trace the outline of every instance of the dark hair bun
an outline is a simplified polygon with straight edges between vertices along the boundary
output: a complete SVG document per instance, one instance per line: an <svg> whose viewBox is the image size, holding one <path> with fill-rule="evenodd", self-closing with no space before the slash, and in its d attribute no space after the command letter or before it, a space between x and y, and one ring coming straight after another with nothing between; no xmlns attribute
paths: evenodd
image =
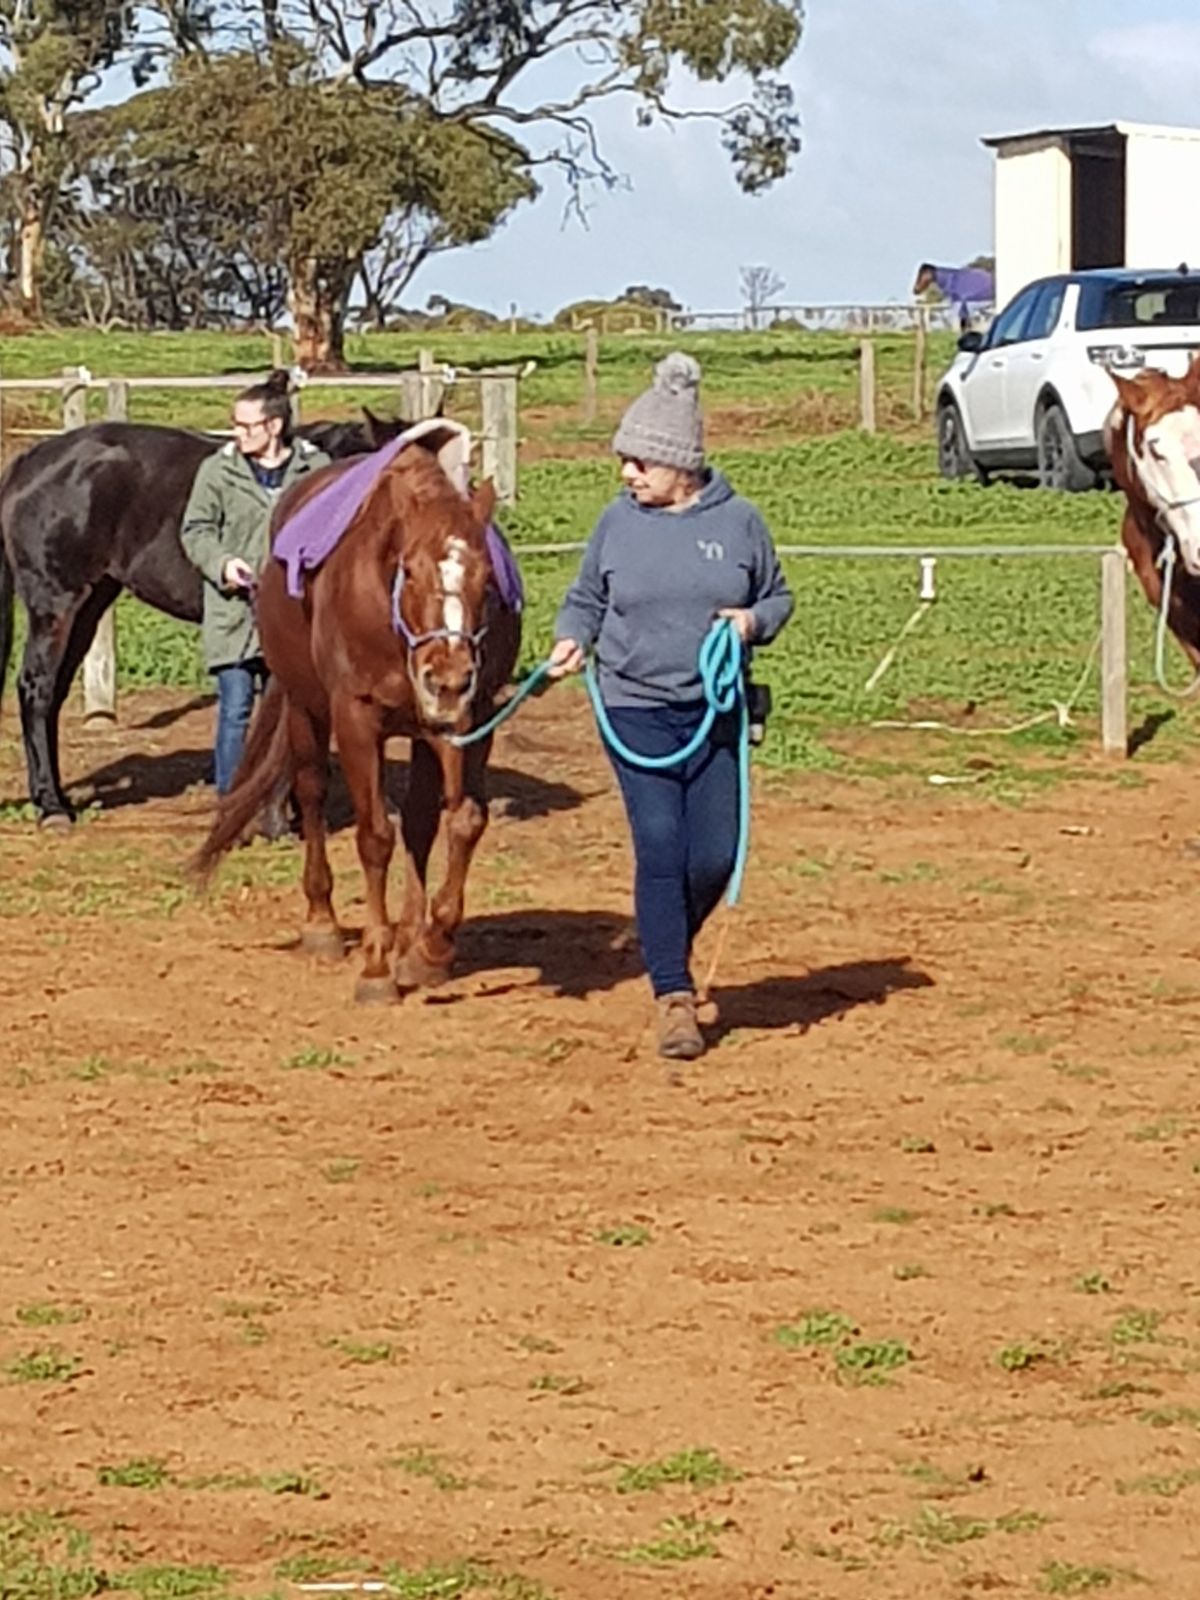
<svg viewBox="0 0 1200 1600"><path fill-rule="evenodd" d="M287 369L273 369L260 387L272 395L276 395L287 398L290 394L292 389L292 375Z"/></svg>

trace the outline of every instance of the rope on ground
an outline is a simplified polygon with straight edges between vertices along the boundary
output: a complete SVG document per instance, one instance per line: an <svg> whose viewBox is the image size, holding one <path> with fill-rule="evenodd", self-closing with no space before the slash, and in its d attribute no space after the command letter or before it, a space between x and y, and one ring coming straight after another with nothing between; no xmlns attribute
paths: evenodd
<svg viewBox="0 0 1200 1600"><path fill-rule="evenodd" d="M881 659L864 686L864 692L872 693L890 669L901 646L906 638L917 630L932 608L933 602L929 600L921 601L907 620L893 643Z"/></svg>
<svg viewBox="0 0 1200 1600"><path fill-rule="evenodd" d="M1103 634L1102 628L1096 634L1077 683L1066 701L1054 701L1050 709L1011 725L985 728L967 728L936 720L877 720L870 723L873 728L891 730L924 731L939 731L970 738L1008 736L1026 731L1047 722L1056 721L1060 729L1073 725L1072 713L1093 671L1101 646Z"/></svg>

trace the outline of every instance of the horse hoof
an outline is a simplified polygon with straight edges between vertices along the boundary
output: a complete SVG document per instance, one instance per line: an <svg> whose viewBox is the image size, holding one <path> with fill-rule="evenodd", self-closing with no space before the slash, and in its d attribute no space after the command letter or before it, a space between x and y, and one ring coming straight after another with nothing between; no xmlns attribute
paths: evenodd
<svg viewBox="0 0 1200 1600"><path fill-rule="evenodd" d="M396 1003L399 998L395 983L391 977L360 977L357 982L355 992L355 1001L361 1005L387 1005Z"/></svg>
<svg viewBox="0 0 1200 1600"><path fill-rule="evenodd" d="M451 969L451 961L440 964L431 961L413 948L406 952L397 962L395 972L395 983L402 988L436 987L448 981Z"/></svg>
<svg viewBox="0 0 1200 1600"><path fill-rule="evenodd" d="M302 930L300 943L304 953L322 960L331 961L340 961L345 953L345 945L340 929L325 927L315 927Z"/></svg>
<svg viewBox="0 0 1200 1600"><path fill-rule="evenodd" d="M42 816L39 823L40 829L45 832L66 833L70 831L74 824L74 817L68 813L54 812Z"/></svg>

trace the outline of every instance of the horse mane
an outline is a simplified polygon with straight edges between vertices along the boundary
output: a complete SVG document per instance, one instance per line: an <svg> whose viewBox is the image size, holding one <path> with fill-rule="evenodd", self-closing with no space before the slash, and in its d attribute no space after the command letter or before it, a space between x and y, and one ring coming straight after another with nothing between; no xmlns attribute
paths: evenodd
<svg viewBox="0 0 1200 1600"><path fill-rule="evenodd" d="M470 549L484 556L484 532L469 513L469 507L433 451L415 441L400 452L379 477L355 520L361 526L375 530L384 543L408 554L426 549L436 558L450 536L464 539ZM399 516L400 538L397 546L391 535L397 512L407 506L418 511L418 517Z"/></svg>

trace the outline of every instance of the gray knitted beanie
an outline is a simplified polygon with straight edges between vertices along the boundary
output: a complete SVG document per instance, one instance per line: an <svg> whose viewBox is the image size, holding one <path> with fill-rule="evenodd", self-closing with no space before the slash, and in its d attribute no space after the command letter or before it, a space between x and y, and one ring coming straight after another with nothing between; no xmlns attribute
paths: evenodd
<svg viewBox="0 0 1200 1600"><path fill-rule="evenodd" d="M674 352L663 359L656 367L653 386L632 403L625 412L613 441L613 450L617 455L651 463L659 463L695 472L704 466L703 423L698 394L702 368L695 359L681 352Z"/></svg>

